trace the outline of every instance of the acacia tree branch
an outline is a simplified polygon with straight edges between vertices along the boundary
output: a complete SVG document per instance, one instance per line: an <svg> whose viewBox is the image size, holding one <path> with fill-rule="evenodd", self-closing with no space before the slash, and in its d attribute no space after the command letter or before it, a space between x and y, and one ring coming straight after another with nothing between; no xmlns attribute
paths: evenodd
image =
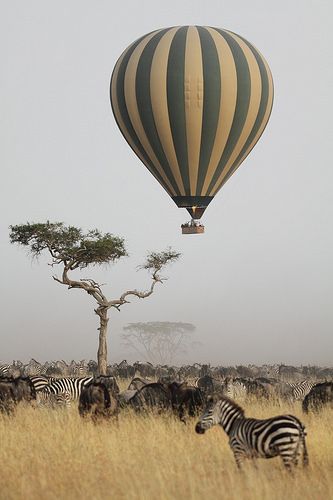
<svg viewBox="0 0 333 500"><path fill-rule="evenodd" d="M96 300L100 307L108 307L108 301L104 294L102 293L100 285L93 280L87 279L85 280L81 279L80 281L72 280L68 277L68 272L71 268L71 263L66 265L65 264L62 275L62 280L53 275L53 279L59 283L67 285L69 289L79 288L84 290Z"/></svg>
<svg viewBox="0 0 333 500"><path fill-rule="evenodd" d="M108 302L108 307L114 307L118 308L127 303L131 303L127 299L128 296L135 296L141 299L146 298L153 294L154 289L157 283L163 283L165 279L158 276L158 269L153 272L152 277L153 281L151 285L150 290L144 292L136 290L129 290L125 292L121 295L119 299L113 300Z"/></svg>

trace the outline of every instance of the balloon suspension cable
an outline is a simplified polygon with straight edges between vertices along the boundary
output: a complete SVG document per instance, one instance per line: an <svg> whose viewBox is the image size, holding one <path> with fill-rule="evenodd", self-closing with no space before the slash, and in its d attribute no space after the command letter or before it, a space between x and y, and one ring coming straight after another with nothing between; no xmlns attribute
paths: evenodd
<svg viewBox="0 0 333 500"><path fill-rule="evenodd" d="M204 226L199 219L195 219L193 217L190 221L186 222L181 225L182 233L183 234L200 234L204 233Z"/></svg>

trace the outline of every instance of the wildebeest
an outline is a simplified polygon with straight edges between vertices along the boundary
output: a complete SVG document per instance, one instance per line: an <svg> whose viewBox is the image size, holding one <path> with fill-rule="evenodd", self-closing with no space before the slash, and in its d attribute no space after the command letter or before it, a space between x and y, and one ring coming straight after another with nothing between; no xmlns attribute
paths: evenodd
<svg viewBox="0 0 333 500"><path fill-rule="evenodd" d="M207 395L218 394L222 396L224 393L224 386L222 381L216 379L209 375L204 375L198 379L196 383L197 387L201 389L201 391Z"/></svg>
<svg viewBox="0 0 333 500"><path fill-rule="evenodd" d="M17 378L2 378L0 381L0 411L5 412L8 414L12 413L14 409L16 404L22 401L27 401L29 402L36 399L36 392L34 387L31 381L28 377L19 377Z"/></svg>
<svg viewBox="0 0 333 500"><path fill-rule="evenodd" d="M170 409L172 406L171 397L171 393L168 387L161 383L155 382L157 383L150 383L144 386L135 393L134 396L129 399L128 404L137 411L154 408L158 410L166 409Z"/></svg>
<svg viewBox="0 0 333 500"><path fill-rule="evenodd" d="M101 375L99 376L94 378L94 382L98 383L99 382L103 383L107 388L109 392L110 392L115 396L119 395L120 390L116 379L114 376L109 376Z"/></svg>
<svg viewBox="0 0 333 500"><path fill-rule="evenodd" d="M137 374L138 372L141 377L154 377L155 375L155 369L153 365L149 362L142 362L138 361L133 364L134 369Z"/></svg>
<svg viewBox="0 0 333 500"><path fill-rule="evenodd" d="M197 411L202 409L204 405L204 395L199 387L189 386L185 383L173 382L167 385L171 393L171 397L172 405L173 410L177 412L180 419L182 421L185 423L185 417L186 413L192 417L196 415Z"/></svg>
<svg viewBox="0 0 333 500"><path fill-rule="evenodd" d="M79 405L78 407L80 416L83 417L90 416L94 422L101 418L107 418L118 415L118 406L117 395L103 382L97 379L98 380L94 380L82 389L79 400Z"/></svg>
<svg viewBox="0 0 333 500"><path fill-rule="evenodd" d="M314 386L311 390L305 397L302 403L302 408L304 412L308 413L309 410L318 411L324 407L325 405L329 405L333 408L333 382L323 382L325 383L320 383Z"/></svg>
<svg viewBox="0 0 333 500"><path fill-rule="evenodd" d="M128 390L138 390L142 388L144 386L152 382L153 381L140 377L136 377L132 379L128 387Z"/></svg>

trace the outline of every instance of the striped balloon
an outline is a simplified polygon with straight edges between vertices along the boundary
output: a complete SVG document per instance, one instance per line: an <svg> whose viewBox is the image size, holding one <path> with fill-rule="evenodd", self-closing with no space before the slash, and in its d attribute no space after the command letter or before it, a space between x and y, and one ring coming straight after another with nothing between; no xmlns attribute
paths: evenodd
<svg viewBox="0 0 333 500"><path fill-rule="evenodd" d="M183 26L157 30L138 39L125 50L117 62L112 75L110 92L112 109L119 128L130 146L179 207L186 207L193 218L200 218L205 209L216 194L244 160L261 136L270 116L273 100L273 81L268 65L260 53L247 40L232 32L217 28L194 26Z"/></svg>

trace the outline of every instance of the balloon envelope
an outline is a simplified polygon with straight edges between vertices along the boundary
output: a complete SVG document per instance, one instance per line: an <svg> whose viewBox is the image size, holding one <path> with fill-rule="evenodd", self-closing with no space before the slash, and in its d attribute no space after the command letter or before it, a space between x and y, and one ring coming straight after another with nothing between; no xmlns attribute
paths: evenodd
<svg viewBox="0 0 333 500"><path fill-rule="evenodd" d="M193 218L200 218L208 204L243 161L260 138L270 116L273 100L273 83L270 70L263 57L254 46L237 34L223 29L198 26L182 26L161 29L145 35L134 42L123 52L116 64L112 75L110 92L112 109L118 125L126 140L137 155L179 207L186 207Z"/></svg>

